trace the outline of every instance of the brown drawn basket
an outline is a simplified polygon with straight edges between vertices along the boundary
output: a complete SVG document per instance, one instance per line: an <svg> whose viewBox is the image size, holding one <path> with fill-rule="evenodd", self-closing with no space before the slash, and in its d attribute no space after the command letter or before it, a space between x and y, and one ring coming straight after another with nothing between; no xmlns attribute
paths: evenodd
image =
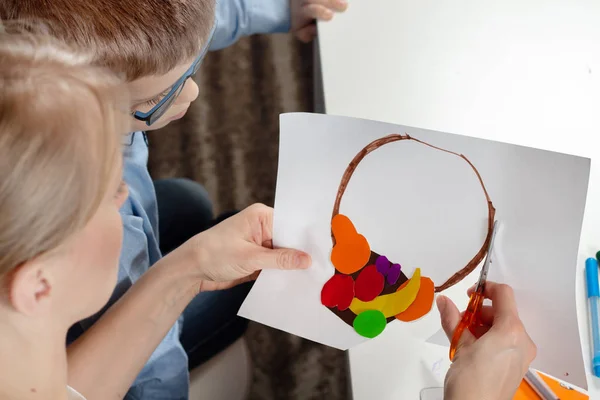
<svg viewBox="0 0 600 400"><path fill-rule="evenodd" d="M454 155L464 160L471 168L476 175L485 195L488 209L488 222L487 235L479 250L464 267L461 268L443 283L435 286L435 292L438 293L451 287L459 282L472 272L476 268L486 255L487 248L492 236L494 218L496 211L479 172L469 159L463 155L438 147L412 137L407 134L390 134L390 135L374 140L357 153L349 164L344 173L338 188L332 214L332 219L339 214L341 201L350 180L353 174L361 161L369 154L379 148L389 143L400 141L412 141L437 150ZM335 307L329 309L340 318L349 325L352 326L356 315L349 309L342 311ZM401 270L400 276L395 284L390 285L386 282L383 290L380 295L390 294L395 292L408 278ZM375 260L381 255L371 249L369 261L362 268L350 275L355 281L362 270L366 266L375 264ZM332 230L331 235L333 247L337 244ZM388 323L394 320L394 316L386 319ZM335 274L343 274L335 269Z"/></svg>

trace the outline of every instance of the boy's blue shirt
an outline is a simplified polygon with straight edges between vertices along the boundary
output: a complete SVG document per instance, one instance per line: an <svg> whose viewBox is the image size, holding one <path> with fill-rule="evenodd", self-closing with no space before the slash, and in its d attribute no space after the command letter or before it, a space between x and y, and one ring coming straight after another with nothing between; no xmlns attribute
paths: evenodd
<svg viewBox="0 0 600 400"><path fill-rule="evenodd" d="M215 35L211 44L211 50L218 50L229 46L242 37L254 34L275 33L281 33L290 31L291 21L289 0L217 0L216 17L218 23Z"/></svg>
<svg viewBox="0 0 600 400"><path fill-rule="evenodd" d="M153 183L147 168L148 156L148 147L142 132L135 132L128 135L134 137L131 146L127 146L124 152L124 179L129 188L129 196L120 211L124 227L123 248L121 252L117 285L111 299L103 311L80 323L83 329L89 328L105 310L123 295L146 271L162 257L159 247L157 201ZM210 49L215 50L224 48L234 43L241 37L259 33L269 33L288 32L290 25L289 0L217 0L216 16L218 24ZM177 324L173 326L153 354L134 385L153 379L152 375L162 368L150 368L154 360L169 357L168 365L188 367L186 355L179 341L179 335L182 322L181 317Z"/></svg>

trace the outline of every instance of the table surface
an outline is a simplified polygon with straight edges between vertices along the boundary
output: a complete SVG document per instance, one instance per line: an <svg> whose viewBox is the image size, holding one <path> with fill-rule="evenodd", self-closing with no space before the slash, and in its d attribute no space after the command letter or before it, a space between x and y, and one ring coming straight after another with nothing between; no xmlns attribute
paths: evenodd
<svg viewBox="0 0 600 400"><path fill-rule="evenodd" d="M365 118L507 142L593 158L577 267L577 310L586 368L589 372L590 355L585 290L583 276L584 260L600 249L600 164L594 158L600 123L600 1L506 0L502 2L487 0L351 0L347 13L336 16L333 22L319 24L319 43L325 111L330 114ZM449 364L447 348L419 341L404 341L403 346L390 342L395 335L385 335L351 350L349 356L354 399L418 399L421 388L441 386ZM589 393L592 399L600 396L600 381L588 374Z"/></svg>

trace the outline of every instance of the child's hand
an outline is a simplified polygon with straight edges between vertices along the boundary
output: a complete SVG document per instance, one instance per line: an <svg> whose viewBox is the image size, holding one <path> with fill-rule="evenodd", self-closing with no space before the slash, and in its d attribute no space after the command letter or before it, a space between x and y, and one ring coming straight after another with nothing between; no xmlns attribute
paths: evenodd
<svg viewBox="0 0 600 400"><path fill-rule="evenodd" d="M290 0L291 14L291 30L299 40L306 43L312 41L316 35L317 31L314 21L317 20L330 21L333 17L335 12L342 12L346 10L348 4L346 0Z"/></svg>

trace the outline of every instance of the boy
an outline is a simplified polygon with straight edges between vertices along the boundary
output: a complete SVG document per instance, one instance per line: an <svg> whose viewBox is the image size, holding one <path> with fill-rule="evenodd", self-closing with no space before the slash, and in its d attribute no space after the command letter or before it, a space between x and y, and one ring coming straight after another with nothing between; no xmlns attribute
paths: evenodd
<svg viewBox="0 0 600 400"><path fill-rule="evenodd" d="M130 196L121 210L124 224L124 238L117 286L102 318L102 312L72 328L72 338L81 335L69 348L69 383L89 398L168 399L186 399L188 395L188 355L198 363L237 338L244 330L234 316L249 287L239 286L230 290L188 296L189 277L182 270L168 269L167 264L196 266L198 270L212 267L195 286L195 292L231 287L240 281L230 282L223 269L251 271L255 266L289 268L306 266L307 261L297 254L274 250L253 254L246 246L270 231L268 209L254 208L247 213L250 227L258 226L259 232L241 233L237 229L214 227L200 240L193 239L179 248L181 242L209 226L210 205L201 187L188 181L164 182L155 189L147 170L148 149L143 130L157 129L182 116L198 94L198 87L190 78L197 69L207 50L226 47L243 35L285 31L291 28L301 40L308 41L315 35L314 18L331 19L334 10L344 10L345 3L332 0L277 0L221 0L216 6L213 0L33 0L5 0L0 5L0 19L40 19L46 22L54 35L65 41L94 52L96 64L107 66L127 80L132 99L133 131L126 139L124 178L130 189ZM199 204L194 211L172 215L169 219L160 218L161 233L175 226L187 228L191 233L175 240L164 236L161 241L171 244L170 248L159 247L159 219L157 202L164 209L177 211L179 205ZM171 251L161 264L164 271L160 282L142 279L133 291L128 289L161 259L163 252ZM166 193L177 202L177 206L165 205ZM184 316L174 323L185 308Z"/></svg>

